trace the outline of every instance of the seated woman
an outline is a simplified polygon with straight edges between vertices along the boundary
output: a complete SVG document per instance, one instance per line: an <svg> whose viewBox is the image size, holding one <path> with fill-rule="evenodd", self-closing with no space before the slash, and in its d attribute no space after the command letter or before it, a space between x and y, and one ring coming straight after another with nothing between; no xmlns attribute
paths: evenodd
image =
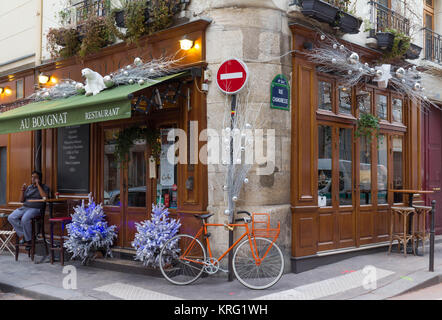
<svg viewBox="0 0 442 320"><path fill-rule="evenodd" d="M30 202L27 200L34 200L47 198L49 193L49 189L45 184L41 183L42 175L40 171L33 171L31 177L31 185L27 186L25 182L21 188L20 202L24 202L23 206L15 210L9 215L8 220L15 230L19 237L25 237L19 243L26 243L26 249L29 250L30 248L32 237L32 227L31 220L35 217L40 215L45 204L42 202Z"/></svg>

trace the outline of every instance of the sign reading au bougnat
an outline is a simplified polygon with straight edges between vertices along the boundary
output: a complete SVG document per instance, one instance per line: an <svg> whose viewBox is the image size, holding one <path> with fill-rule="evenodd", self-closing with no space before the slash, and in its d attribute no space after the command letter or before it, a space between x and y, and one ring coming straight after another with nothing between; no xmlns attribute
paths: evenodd
<svg viewBox="0 0 442 320"><path fill-rule="evenodd" d="M271 96L270 107L276 109L286 110L290 110L290 88L289 83L286 77L282 74L278 74L273 80L271 84Z"/></svg>

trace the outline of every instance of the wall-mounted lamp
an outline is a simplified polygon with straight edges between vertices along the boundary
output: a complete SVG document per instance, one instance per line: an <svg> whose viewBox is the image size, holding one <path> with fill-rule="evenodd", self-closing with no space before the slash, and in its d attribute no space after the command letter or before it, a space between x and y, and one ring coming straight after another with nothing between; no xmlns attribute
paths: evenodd
<svg viewBox="0 0 442 320"><path fill-rule="evenodd" d="M42 73L40 73L39 77L38 75L38 80L40 84L47 84L49 80L50 77Z"/></svg>
<svg viewBox="0 0 442 320"><path fill-rule="evenodd" d="M3 91L5 95L9 95L8 96L12 94L12 90L8 87L5 87Z"/></svg>
<svg viewBox="0 0 442 320"><path fill-rule="evenodd" d="M180 46L181 49L186 51L191 49L193 47L194 41L192 40L187 39L186 35L185 37L184 35L183 39L179 40Z"/></svg>
<svg viewBox="0 0 442 320"><path fill-rule="evenodd" d="M50 80L51 84L55 84L59 81L58 80L56 77L52 76L51 75L49 82Z"/></svg>
<svg viewBox="0 0 442 320"><path fill-rule="evenodd" d="M0 94L3 94L4 88L2 87L0 87Z"/></svg>

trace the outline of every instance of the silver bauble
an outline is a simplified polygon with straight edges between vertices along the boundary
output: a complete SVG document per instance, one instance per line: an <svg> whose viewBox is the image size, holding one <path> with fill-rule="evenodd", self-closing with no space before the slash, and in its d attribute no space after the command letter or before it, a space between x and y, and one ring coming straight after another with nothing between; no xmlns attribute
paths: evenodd
<svg viewBox="0 0 442 320"><path fill-rule="evenodd" d="M231 131L231 128L230 127L226 127L225 131L228 133L232 132Z"/></svg>
<svg viewBox="0 0 442 320"><path fill-rule="evenodd" d="M325 40L325 35L321 35L320 38L321 40Z"/></svg>
<svg viewBox="0 0 442 320"><path fill-rule="evenodd" d="M105 83L106 88L109 88L113 86L114 85L114 81L112 79L109 75L105 75L107 76L103 77L104 85Z"/></svg>
<svg viewBox="0 0 442 320"><path fill-rule="evenodd" d="M375 71L376 77L379 78L383 76L383 71L378 69L378 70Z"/></svg>
<svg viewBox="0 0 442 320"><path fill-rule="evenodd" d="M352 74L352 70L348 70L348 74L351 75Z"/></svg>
<svg viewBox="0 0 442 320"><path fill-rule="evenodd" d="M405 84L406 82L405 78L404 80L403 78L401 81L402 84Z"/></svg>
<svg viewBox="0 0 442 320"><path fill-rule="evenodd" d="M227 191L228 190L228 186L226 185L224 185L223 188L224 191Z"/></svg>
<svg viewBox="0 0 442 320"><path fill-rule="evenodd" d="M133 79L129 79L128 83L130 84L134 84L134 80Z"/></svg>
<svg viewBox="0 0 442 320"><path fill-rule="evenodd" d="M124 76L128 76L130 74L126 71L124 71L123 74Z"/></svg>
<svg viewBox="0 0 442 320"><path fill-rule="evenodd" d="M337 49L337 44L333 44L333 49Z"/></svg>
<svg viewBox="0 0 442 320"><path fill-rule="evenodd" d="M370 64L366 63L363 65L368 68L370 66L368 65Z"/></svg>
<svg viewBox="0 0 442 320"><path fill-rule="evenodd" d="M144 85L145 83L146 82L142 79L141 78L138 82L139 85Z"/></svg>
<svg viewBox="0 0 442 320"><path fill-rule="evenodd" d="M233 202L237 202L238 200L237 196L233 196L232 199Z"/></svg>
<svg viewBox="0 0 442 320"><path fill-rule="evenodd" d="M338 63L336 62L338 61L334 58L332 58L331 62L334 64Z"/></svg>
<svg viewBox="0 0 442 320"><path fill-rule="evenodd" d="M370 73L374 73L375 71L375 69L374 68L370 68Z"/></svg>
<svg viewBox="0 0 442 320"><path fill-rule="evenodd" d="M359 61L359 55L355 52L354 52L349 56L348 60L350 64L357 64Z"/></svg>
<svg viewBox="0 0 442 320"><path fill-rule="evenodd" d="M363 68L361 67L357 70L361 73L363 72Z"/></svg>
<svg viewBox="0 0 442 320"><path fill-rule="evenodd" d="M138 57L137 56L134 60L134 64L137 66L141 66L143 63L142 59Z"/></svg>
<svg viewBox="0 0 442 320"><path fill-rule="evenodd" d="M415 83L413 87L413 90L417 91L421 89L421 85L419 83Z"/></svg>
<svg viewBox="0 0 442 320"><path fill-rule="evenodd" d="M224 212L225 215L230 215L230 210L228 209L227 208Z"/></svg>
<svg viewBox="0 0 442 320"><path fill-rule="evenodd" d="M128 64L126 67L127 70L130 70L131 68L130 64L129 66Z"/></svg>
<svg viewBox="0 0 442 320"><path fill-rule="evenodd" d="M395 73L397 78L400 79L402 79L405 75L405 69L401 67L397 69Z"/></svg>
<svg viewBox="0 0 442 320"><path fill-rule="evenodd" d="M236 158L236 163L239 164L241 164L241 160L239 157L237 160Z"/></svg>
<svg viewBox="0 0 442 320"><path fill-rule="evenodd" d="M248 184L249 183L249 179L247 178L245 178L244 181L245 184Z"/></svg>
<svg viewBox="0 0 442 320"><path fill-rule="evenodd" d="M339 49L342 51L344 51L345 47L344 45L340 45Z"/></svg>

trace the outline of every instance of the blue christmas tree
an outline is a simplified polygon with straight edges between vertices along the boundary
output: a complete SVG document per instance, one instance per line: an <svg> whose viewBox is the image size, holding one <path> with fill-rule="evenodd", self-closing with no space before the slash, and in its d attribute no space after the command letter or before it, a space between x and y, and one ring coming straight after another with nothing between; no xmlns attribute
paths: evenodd
<svg viewBox="0 0 442 320"><path fill-rule="evenodd" d="M136 249L136 253L135 260L141 260L145 266L159 267L159 258L160 252L165 243L176 235L181 225L180 220L172 219L168 217L170 211L161 204L156 205L152 205L152 215L150 220L146 220L139 223L135 223L137 230L132 246ZM172 257L176 257L179 252L177 241L173 241L169 243L166 251L164 251L163 255L166 263L169 263Z"/></svg>
<svg viewBox="0 0 442 320"><path fill-rule="evenodd" d="M86 207L83 200L82 205L74 208L75 213L71 215L72 219L72 223L68 224L66 227L68 235L68 239L64 244L64 246L68 252L72 253L72 259L79 257L84 265L94 256L96 251L102 251L105 256L112 256L110 248L115 238L117 237L115 225L109 227L105 219L105 215L101 204L97 205L94 203L93 198L89 194L89 203Z"/></svg>

